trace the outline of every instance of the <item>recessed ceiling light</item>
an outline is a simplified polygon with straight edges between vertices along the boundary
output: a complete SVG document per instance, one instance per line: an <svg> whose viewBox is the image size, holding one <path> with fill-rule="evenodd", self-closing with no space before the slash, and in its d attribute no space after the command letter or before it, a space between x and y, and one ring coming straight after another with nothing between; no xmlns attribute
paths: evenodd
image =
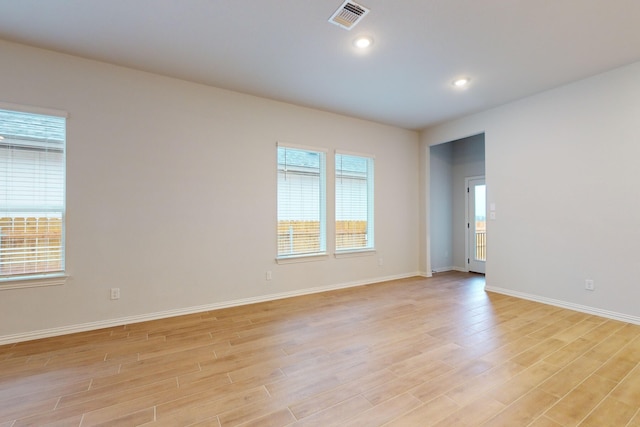
<svg viewBox="0 0 640 427"><path fill-rule="evenodd" d="M356 38L353 43L355 47L356 47L360 49L365 49L371 46L373 42L372 38L368 36L361 36L357 38Z"/></svg>
<svg viewBox="0 0 640 427"><path fill-rule="evenodd" d="M464 78L460 78L456 79L452 82L453 86L457 87L458 88L464 88L468 86L470 82L471 79L467 77L462 77Z"/></svg>

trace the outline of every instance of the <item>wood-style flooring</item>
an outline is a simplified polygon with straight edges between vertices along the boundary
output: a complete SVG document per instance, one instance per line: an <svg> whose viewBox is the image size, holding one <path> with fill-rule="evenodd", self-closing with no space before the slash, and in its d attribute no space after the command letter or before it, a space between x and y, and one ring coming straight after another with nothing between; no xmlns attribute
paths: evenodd
<svg viewBox="0 0 640 427"><path fill-rule="evenodd" d="M443 273L429 279L413 278L82 333L9 345L0 347L0 427L37 426L372 426L640 426L640 326L634 325L484 291L484 277L462 273Z"/></svg>

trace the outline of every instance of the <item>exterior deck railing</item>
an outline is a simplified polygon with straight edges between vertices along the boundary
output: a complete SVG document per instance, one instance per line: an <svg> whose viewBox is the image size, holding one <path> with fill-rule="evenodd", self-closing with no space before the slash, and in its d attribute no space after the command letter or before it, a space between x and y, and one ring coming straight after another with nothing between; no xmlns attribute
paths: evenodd
<svg viewBox="0 0 640 427"><path fill-rule="evenodd" d="M486 230L476 230L475 239L475 259L479 261L486 261Z"/></svg>

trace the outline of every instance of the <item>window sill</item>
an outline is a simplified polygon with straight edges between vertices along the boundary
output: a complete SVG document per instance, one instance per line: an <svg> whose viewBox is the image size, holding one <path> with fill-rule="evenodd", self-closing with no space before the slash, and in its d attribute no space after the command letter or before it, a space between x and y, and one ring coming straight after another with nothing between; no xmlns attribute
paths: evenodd
<svg viewBox="0 0 640 427"><path fill-rule="evenodd" d="M376 254L376 250L374 249L363 249L361 250L350 250L342 251L334 253L335 258L339 259L342 258L360 257L367 256L372 256Z"/></svg>
<svg viewBox="0 0 640 427"><path fill-rule="evenodd" d="M0 280L0 291L11 289L28 288L64 285L68 277L67 275L63 274L57 275L41 275L25 276L18 278L9 278Z"/></svg>
<svg viewBox="0 0 640 427"><path fill-rule="evenodd" d="M276 264L288 264L295 263L312 262L326 260L329 256L325 253L320 254L302 255L295 256L276 258Z"/></svg>

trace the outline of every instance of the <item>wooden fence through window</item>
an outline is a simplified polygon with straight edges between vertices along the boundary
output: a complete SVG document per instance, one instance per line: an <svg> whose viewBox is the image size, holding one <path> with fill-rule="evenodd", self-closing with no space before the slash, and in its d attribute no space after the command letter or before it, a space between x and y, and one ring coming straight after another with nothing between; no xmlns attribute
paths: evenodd
<svg viewBox="0 0 640 427"><path fill-rule="evenodd" d="M280 221L278 224L278 254L285 254L312 253L320 250L320 223L317 221ZM336 249L359 248L367 247L367 221L336 221Z"/></svg>
<svg viewBox="0 0 640 427"><path fill-rule="evenodd" d="M12 217L2 217L0 221L0 274L4 276L55 271L61 270L62 221L60 218Z"/></svg>

